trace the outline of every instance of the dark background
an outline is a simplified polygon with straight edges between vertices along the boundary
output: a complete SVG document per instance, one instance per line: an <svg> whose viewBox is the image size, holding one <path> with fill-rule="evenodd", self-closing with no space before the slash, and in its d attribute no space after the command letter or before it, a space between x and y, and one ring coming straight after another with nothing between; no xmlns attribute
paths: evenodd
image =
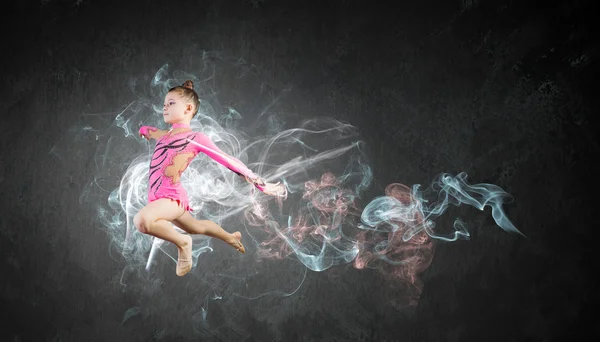
<svg viewBox="0 0 600 342"><path fill-rule="evenodd" d="M598 28L593 1L544 2L540 1L473 0L390 2L389 6L375 1L177 1L81 1L10 2L3 12L1 127L2 158L0 177L2 211L0 237L0 341L140 341L159 340L334 341L551 341L600 336L596 315L597 227L596 179L599 141L593 132L597 124L598 95L593 91L600 45L592 34ZM308 272L305 284L294 296L269 301L272 306L298 305L287 318L276 320L277 311L257 318L240 306L238 326L213 324L197 332L185 323L190 300L189 279L165 278L161 295L168 299L162 311L122 323L126 310L139 304L145 282L136 283L140 290L116 286L123 260L108 257L109 239L80 208L78 198L92 171L88 160L64 165L48 154L49 148L64 138L68 128L84 113L114 113L136 98L128 89L129 79L149 80L165 62L181 70L194 70L201 51L215 51L253 63L258 78L275 93L291 89L283 102L292 123L304 118L328 116L356 125L368 147L375 179L368 195L377 197L388 183L426 184L439 172L467 172L473 183L488 182L500 186L515 198L504 209L527 238L504 232L489 219L490 211L470 217L483 223L472 228L472 240L437 244L431 266L420 275L424 285L418 307L403 310L390 305L393 290L373 272L346 268L334 279L321 272ZM220 100L251 116L260 111L252 98L237 90L235 80L219 79Z"/></svg>

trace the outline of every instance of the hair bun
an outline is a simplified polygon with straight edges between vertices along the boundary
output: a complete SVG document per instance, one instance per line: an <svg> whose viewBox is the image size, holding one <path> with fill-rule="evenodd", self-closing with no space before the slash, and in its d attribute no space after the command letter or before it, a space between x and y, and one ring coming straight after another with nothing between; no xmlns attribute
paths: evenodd
<svg viewBox="0 0 600 342"><path fill-rule="evenodd" d="M188 80L184 82L182 86L186 88L192 89L193 91L194 86L193 81L189 80Z"/></svg>

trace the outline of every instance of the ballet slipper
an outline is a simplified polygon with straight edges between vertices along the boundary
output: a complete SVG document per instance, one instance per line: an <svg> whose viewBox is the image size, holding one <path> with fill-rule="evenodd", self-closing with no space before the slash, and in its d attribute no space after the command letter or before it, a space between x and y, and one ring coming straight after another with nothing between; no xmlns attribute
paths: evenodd
<svg viewBox="0 0 600 342"><path fill-rule="evenodd" d="M236 238L235 240L236 240L234 245L232 245L236 250L243 254L245 253L245 249L240 240Z"/></svg>
<svg viewBox="0 0 600 342"><path fill-rule="evenodd" d="M184 247L180 251L178 248L178 258L176 270L176 274L179 276L183 276L189 272L192 268L192 242L190 237L190 243Z"/></svg>

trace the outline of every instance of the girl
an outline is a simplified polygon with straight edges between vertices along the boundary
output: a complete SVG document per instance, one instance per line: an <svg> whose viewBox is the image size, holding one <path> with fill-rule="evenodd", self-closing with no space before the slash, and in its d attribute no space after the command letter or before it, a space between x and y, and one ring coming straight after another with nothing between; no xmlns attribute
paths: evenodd
<svg viewBox="0 0 600 342"><path fill-rule="evenodd" d="M245 166L242 162L222 152L204 133L191 131L190 122L199 109L199 97L193 89L193 82L188 80L182 85L170 89L165 98L163 113L164 121L172 126L168 132L147 126L140 127L139 134L148 140L153 139L157 141L150 163L148 193L148 204L134 216L134 225L139 231L173 243L178 249L177 276L183 276L192 269L192 236L182 234L173 229L171 223L191 234L202 234L223 240L241 253L245 253L245 247L240 243L241 233L237 231L231 234L212 221L206 220L196 220L190 213L187 194L180 182L181 175L198 153L203 152L213 159L244 178L264 193L275 196L286 196L286 188L279 183L274 184L266 183Z"/></svg>

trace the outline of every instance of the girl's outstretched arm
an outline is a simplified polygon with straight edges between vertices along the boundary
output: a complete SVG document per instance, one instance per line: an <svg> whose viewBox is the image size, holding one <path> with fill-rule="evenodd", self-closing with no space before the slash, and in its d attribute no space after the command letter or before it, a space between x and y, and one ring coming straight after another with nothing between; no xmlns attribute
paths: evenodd
<svg viewBox="0 0 600 342"><path fill-rule="evenodd" d="M153 139L157 140L161 138L163 136L168 133L168 131L160 130L154 127L150 126L142 126L139 131L140 136L145 138L148 140Z"/></svg>
<svg viewBox="0 0 600 342"><path fill-rule="evenodd" d="M274 184L265 182L262 178L256 175L243 163L239 160L233 157L228 155L218 148L214 142L207 136L204 133L198 132L193 139L187 139L198 148L198 151L204 153L217 162L226 167L240 176L245 178L248 182L252 184L261 191L273 196L286 197L287 192L284 186L279 183Z"/></svg>
<svg viewBox="0 0 600 342"><path fill-rule="evenodd" d="M253 179L258 178L246 165L239 160L227 154L221 150L219 148L208 136L201 132L197 132L194 137L193 140L187 139L197 147L198 151L204 153L220 164L226 167L240 176L246 178Z"/></svg>

